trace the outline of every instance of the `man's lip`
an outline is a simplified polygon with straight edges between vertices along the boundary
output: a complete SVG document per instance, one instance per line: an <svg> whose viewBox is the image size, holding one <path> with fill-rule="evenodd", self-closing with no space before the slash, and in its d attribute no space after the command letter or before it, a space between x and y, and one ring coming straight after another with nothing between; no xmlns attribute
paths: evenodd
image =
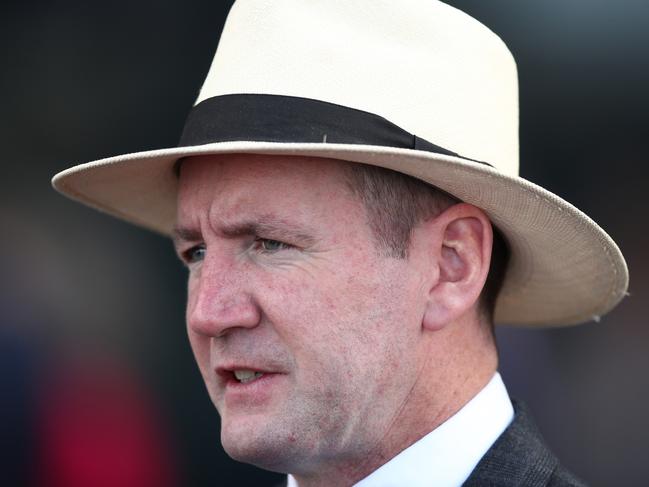
<svg viewBox="0 0 649 487"><path fill-rule="evenodd" d="M282 372L268 368L254 365L229 364L227 365L219 366L215 368L215 371L220 380L223 386L230 381L235 381L237 380L234 375L234 370L249 370L255 372L259 372L263 374L278 374L282 373Z"/></svg>

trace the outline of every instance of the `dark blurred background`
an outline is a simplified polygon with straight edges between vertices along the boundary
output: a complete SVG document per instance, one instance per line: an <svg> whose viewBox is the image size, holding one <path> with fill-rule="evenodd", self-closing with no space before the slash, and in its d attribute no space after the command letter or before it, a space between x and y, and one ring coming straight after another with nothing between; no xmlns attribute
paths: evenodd
<svg viewBox="0 0 649 487"><path fill-rule="evenodd" d="M279 477L229 460L220 448L218 417L205 392L186 339L183 319L185 274L167 240L70 202L49 188L51 175L74 164L123 153L174 146L209 66L230 1L166 0L113 2L3 1L0 7L0 77L1 217L0 436L3 464L2 485L75 486L229 486L262 485ZM561 195L598 221L620 245L631 269L631 296L598 323L553 330L500 329L501 371L512 395L529 403L548 442L567 466L594 486L642 486L649 480L649 325L649 269L646 188L649 178L649 3L645 0L546 0L542 2L459 0L449 2L484 22L504 39L517 58L520 78L522 175Z"/></svg>

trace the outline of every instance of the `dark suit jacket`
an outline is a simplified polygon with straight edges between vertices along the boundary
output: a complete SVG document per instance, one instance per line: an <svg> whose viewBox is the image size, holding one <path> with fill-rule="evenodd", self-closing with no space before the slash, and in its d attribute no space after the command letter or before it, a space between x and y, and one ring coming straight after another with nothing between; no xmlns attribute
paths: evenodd
<svg viewBox="0 0 649 487"><path fill-rule="evenodd" d="M482 487L486 486L501 487L585 487L584 483L575 477L559 464L558 460L550 451L544 442L526 407L517 401L513 401L515 416L513 421L482 458L462 487Z"/></svg>
<svg viewBox="0 0 649 487"><path fill-rule="evenodd" d="M575 477L560 465L557 458L553 455L545 444L527 409L523 404L513 400L515 414L514 419L483 457L462 487L587 487L584 483ZM276 487L287 486L286 482Z"/></svg>

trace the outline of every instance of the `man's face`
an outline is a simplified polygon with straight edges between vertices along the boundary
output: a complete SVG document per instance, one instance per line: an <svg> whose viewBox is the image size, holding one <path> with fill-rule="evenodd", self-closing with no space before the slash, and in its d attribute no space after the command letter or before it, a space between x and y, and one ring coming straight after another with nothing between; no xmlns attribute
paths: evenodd
<svg viewBox="0 0 649 487"><path fill-rule="evenodd" d="M348 191L342 162L302 157L230 155L197 157L186 160L181 169L176 243L178 251L189 267L187 317L189 339L207 389L221 417L223 446L233 458L278 471L304 472L363 455L376 448L392 426L415 383L422 361L418 348L426 291L415 257L401 260L378 255L363 205Z"/></svg>

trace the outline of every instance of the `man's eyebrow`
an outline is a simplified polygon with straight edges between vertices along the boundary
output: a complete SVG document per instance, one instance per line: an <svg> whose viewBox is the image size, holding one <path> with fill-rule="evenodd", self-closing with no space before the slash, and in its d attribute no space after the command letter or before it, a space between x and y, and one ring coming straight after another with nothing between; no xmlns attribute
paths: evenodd
<svg viewBox="0 0 649 487"><path fill-rule="evenodd" d="M200 230L188 227L174 226L171 235L174 245L178 246L178 242L185 241L193 242L202 240L202 234Z"/></svg>
<svg viewBox="0 0 649 487"><path fill-rule="evenodd" d="M280 239L285 238L295 240L300 244L308 246L315 242L314 233L310 228L271 216L262 216L262 217L251 220L225 224L220 227L219 232L226 237L236 237L248 235L257 235L263 237L274 239Z"/></svg>
<svg viewBox="0 0 649 487"><path fill-rule="evenodd" d="M258 235L263 237L280 239L285 238L295 240L301 244L306 246L311 245L315 242L314 231L310 228L270 216L264 216L251 220L246 220L238 222L226 223L218 226L219 234L227 238L232 238L249 235ZM182 241L191 242L201 241L203 239L202 232L197 229L189 227L184 227L179 225L174 227L172 231L172 239L175 245Z"/></svg>

